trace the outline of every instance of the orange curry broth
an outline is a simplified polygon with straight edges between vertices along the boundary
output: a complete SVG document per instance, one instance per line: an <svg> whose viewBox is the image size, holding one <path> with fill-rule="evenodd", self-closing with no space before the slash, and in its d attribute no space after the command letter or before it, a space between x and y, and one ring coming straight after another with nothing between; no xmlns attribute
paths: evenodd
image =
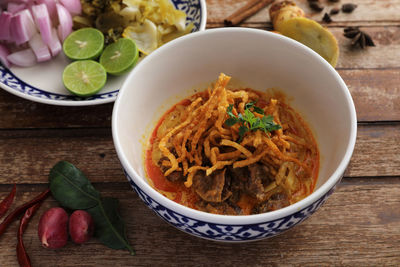
<svg viewBox="0 0 400 267"><path fill-rule="evenodd" d="M157 133L158 129L164 120L166 116L176 108L176 106L181 105L187 106L191 104L191 100L185 99L176 104L161 117L151 135L150 140L150 145L146 152L145 164L147 175L152 183L154 188L162 194L167 197L169 196L165 193L171 193L175 195L175 198L170 199L180 204L187 206L196 210L195 203L200 199L195 192L193 192L192 188L188 188L182 183L169 181L164 175L161 170L154 162L152 159L152 151L154 143L157 138ZM196 94L197 96L204 92Z"/></svg>
<svg viewBox="0 0 400 267"><path fill-rule="evenodd" d="M201 198L196 194L192 188L188 188L182 183L169 181L164 175L159 167L152 161L152 150L154 143L157 138L157 131L167 115L174 110L179 105L189 106L192 102L190 99L184 99L176 104L163 115L157 123L151 135L148 149L146 150L145 161L145 166L148 178L154 188L166 197L172 193L175 197L171 200L190 208L197 209L196 204ZM313 161L311 193L313 191L318 177L319 167L319 150L314 137L308 126L300 115L296 112L293 112L301 123L306 131L308 136L312 138L313 144L316 148L317 155L313 158L309 154L306 162ZM250 215L253 208L257 203L257 199L246 194L242 194L239 200L236 204L241 208L243 215ZM254 92L261 97L257 103L258 107L263 108L267 105L267 101L262 97L264 94L255 90L248 88L243 89L244 90ZM279 92L278 97L280 104L289 109L293 110L289 105L285 104L285 95ZM189 97L195 99L200 96L207 100L208 92L205 90ZM295 127L290 127L291 131L297 133L298 131ZM293 194L296 195L297 191Z"/></svg>

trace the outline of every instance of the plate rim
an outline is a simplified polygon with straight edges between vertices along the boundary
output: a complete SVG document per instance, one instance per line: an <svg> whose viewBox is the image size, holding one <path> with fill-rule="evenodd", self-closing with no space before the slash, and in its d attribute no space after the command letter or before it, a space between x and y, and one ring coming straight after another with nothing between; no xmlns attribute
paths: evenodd
<svg viewBox="0 0 400 267"><path fill-rule="evenodd" d="M117 96L119 89L109 92L103 94L115 94L115 96L103 99L85 100L61 100L57 99L43 98L31 95L20 91L7 85L0 81L0 87L6 91L18 97L35 102L45 104L60 106L85 106L105 104L107 103L114 102ZM66 95L53 93L42 90L31 85L26 83L16 76L14 74L14 78L32 88L32 89L47 93L54 94L52 95L68 96ZM12 73L11 70L8 69L9 72Z"/></svg>

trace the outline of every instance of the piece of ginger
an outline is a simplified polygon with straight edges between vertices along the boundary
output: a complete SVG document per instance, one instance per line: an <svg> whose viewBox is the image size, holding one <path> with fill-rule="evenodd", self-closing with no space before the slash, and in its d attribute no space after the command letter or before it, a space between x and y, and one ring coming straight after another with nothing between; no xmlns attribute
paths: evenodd
<svg viewBox="0 0 400 267"><path fill-rule="evenodd" d="M320 55L334 67L336 66L339 54L339 47L336 39L329 30L313 20L306 18L303 10L292 1L285 0L274 4L270 8L269 12L272 23L275 30L283 35L298 41L312 49Z"/></svg>

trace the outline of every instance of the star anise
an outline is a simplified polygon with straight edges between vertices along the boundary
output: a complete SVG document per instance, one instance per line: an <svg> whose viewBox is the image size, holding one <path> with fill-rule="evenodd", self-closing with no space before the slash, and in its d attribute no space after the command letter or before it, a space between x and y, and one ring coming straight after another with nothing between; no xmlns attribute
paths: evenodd
<svg viewBox="0 0 400 267"><path fill-rule="evenodd" d="M363 50L366 46L375 46L375 45L371 37L366 33L362 31L357 27L346 27L344 30L344 36L347 38L352 39L351 45L355 47L355 46L359 45Z"/></svg>
<svg viewBox="0 0 400 267"><path fill-rule="evenodd" d="M325 12L324 16L323 16L322 20L327 23L331 23L332 21L331 16L329 14Z"/></svg>

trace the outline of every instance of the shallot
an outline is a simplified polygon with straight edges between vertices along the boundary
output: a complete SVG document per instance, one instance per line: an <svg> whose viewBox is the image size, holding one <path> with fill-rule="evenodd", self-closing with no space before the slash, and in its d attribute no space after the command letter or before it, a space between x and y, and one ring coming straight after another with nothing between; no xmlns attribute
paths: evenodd
<svg viewBox="0 0 400 267"><path fill-rule="evenodd" d="M51 59L51 55L49 49L43 41L40 35L38 34L36 34L29 42L29 44L33 51L36 56L38 62L42 62Z"/></svg>
<svg viewBox="0 0 400 267"><path fill-rule="evenodd" d="M71 215L69 219L69 233L73 242L77 243L78 244L82 244L86 242L90 239L93 234L94 230L94 224L93 220L91 216L87 211L81 210L75 210Z"/></svg>
<svg viewBox="0 0 400 267"><path fill-rule="evenodd" d="M37 62L36 57L32 49L29 48L27 49L16 52L13 53L7 56L7 60L13 64L23 67L29 67L35 65Z"/></svg>
<svg viewBox="0 0 400 267"><path fill-rule="evenodd" d="M5 11L1 13L0 18L0 26L1 24L0 31L0 40L4 40L7 41L11 40L10 27L11 20L12 18L12 14L9 12Z"/></svg>
<svg viewBox="0 0 400 267"><path fill-rule="evenodd" d="M13 16L11 21L10 30L11 36L16 44L20 45L30 40L36 32L36 27L33 20L32 16L29 10L28 9L24 9Z"/></svg>
<svg viewBox="0 0 400 267"><path fill-rule="evenodd" d="M39 221L38 230L38 235L43 247L52 249L56 249L65 246L68 240L68 215L64 209L59 207L53 207L46 211L41 217Z"/></svg>
<svg viewBox="0 0 400 267"><path fill-rule="evenodd" d="M0 63L7 68L12 64L23 67L28 67L40 62L49 60L59 54L62 49L62 43L67 36L71 33L73 24L72 15L81 14L82 8L80 0L12 0L0 1Z"/></svg>
<svg viewBox="0 0 400 267"><path fill-rule="evenodd" d="M72 18L70 14L66 8L60 4L56 4L58 17L60 23L58 27L58 33L61 41L64 41L67 36L72 32L72 24L73 26Z"/></svg>
<svg viewBox="0 0 400 267"><path fill-rule="evenodd" d="M48 45L51 41L52 37L51 36L51 27L52 27L49 14L47 8L45 4L39 4L41 5L36 5L32 6L32 11L36 24L37 28L38 27L42 37L43 42Z"/></svg>
<svg viewBox="0 0 400 267"><path fill-rule="evenodd" d="M58 37L57 32L53 27L52 30L52 39L49 45L49 48L52 56L54 57L60 53L62 49L62 47L60 41Z"/></svg>
<svg viewBox="0 0 400 267"><path fill-rule="evenodd" d="M10 66L10 64L7 58L7 57L10 53L7 47L1 44L0 45L0 61L5 67L9 68Z"/></svg>
<svg viewBox="0 0 400 267"><path fill-rule="evenodd" d="M59 0L62 5L69 11L71 15L76 15L81 13L81 5L80 0Z"/></svg>
<svg viewBox="0 0 400 267"><path fill-rule="evenodd" d="M50 16L53 20L56 18L56 0L38 0L37 2L41 4L45 4L48 10L48 12Z"/></svg>
<svg viewBox="0 0 400 267"><path fill-rule="evenodd" d="M7 6L7 11L13 14L15 14L20 11L21 11L26 8L25 4L22 3L22 4L11 2L9 2Z"/></svg>

